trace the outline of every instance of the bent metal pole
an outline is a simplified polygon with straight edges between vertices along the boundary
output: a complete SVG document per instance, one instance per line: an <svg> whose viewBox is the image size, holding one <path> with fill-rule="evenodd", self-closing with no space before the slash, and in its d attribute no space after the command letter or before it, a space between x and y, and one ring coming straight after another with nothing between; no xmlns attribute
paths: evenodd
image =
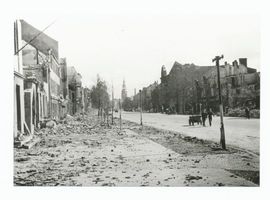
<svg viewBox="0 0 270 200"><path fill-rule="evenodd" d="M219 61L225 57L222 55L220 56L216 56L212 61L212 62L216 62L217 72L218 91L219 93L219 100L220 116L220 126L221 124L220 131L221 136L220 140L220 143L222 147L222 149L226 149L225 137L225 133L223 119L223 106L221 92L220 76Z"/></svg>

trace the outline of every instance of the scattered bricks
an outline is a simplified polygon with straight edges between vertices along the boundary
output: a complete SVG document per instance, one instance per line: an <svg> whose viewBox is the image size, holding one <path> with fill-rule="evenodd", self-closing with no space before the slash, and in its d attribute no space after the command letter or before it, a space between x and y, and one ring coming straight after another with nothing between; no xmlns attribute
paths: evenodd
<svg viewBox="0 0 270 200"><path fill-rule="evenodd" d="M27 170L26 173L34 173L38 171L34 169L29 169L31 170Z"/></svg>
<svg viewBox="0 0 270 200"><path fill-rule="evenodd" d="M194 180L199 180L203 178L200 176L193 176L189 174L185 177L185 180L189 181Z"/></svg>
<svg viewBox="0 0 270 200"><path fill-rule="evenodd" d="M15 159L15 162L22 162L27 161L31 158L29 157L21 157L23 158L19 158Z"/></svg>
<svg viewBox="0 0 270 200"><path fill-rule="evenodd" d="M22 144L22 148L26 149L30 149L31 148L41 141L41 139L40 138L36 138L34 139L23 145Z"/></svg>
<svg viewBox="0 0 270 200"><path fill-rule="evenodd" d="M52 121L48 121L46 124L46 127L51 129L55 127L56 125L55 121L51 120Z"/></svg>
<svg viewBox="0 0 270 200"><path fill-rule="evenodd" d="M226 185L222 183L218 183L218 182L213 185L215 186L220 186L218 187L223 186L224 186Z"/></svg>

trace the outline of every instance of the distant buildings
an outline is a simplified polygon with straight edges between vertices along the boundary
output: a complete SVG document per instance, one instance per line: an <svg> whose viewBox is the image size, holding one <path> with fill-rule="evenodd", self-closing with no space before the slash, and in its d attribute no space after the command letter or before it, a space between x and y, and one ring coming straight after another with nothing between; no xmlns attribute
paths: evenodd
<svg viewBox="0 0 270 200"><path fill-rule="evenodd" d="M58 42L32 26L23 20L15 20L14 25L14 81L14 137L17 137L23 134L32 135L35 129L40 127L41 123L53 119L58 120L64 117L67 113L74 114L77 112L84 112L86 109L85 105L88 105L84 99L85 93L82 87L80 74L76 73L74 77L69 72L65 58L59 59L58 46ZM72 108L68 107L72 104Z"/></svg>
<svg viewBox="0 0 270 200"><path fill-rule="evenodd" d="M193 64L181 64L175 61L168 75L165 66L162 66L161 71L160 85L156 82L142 89L142 107L144 111L153 112L165 112L183 114L199 113L204 108L211 108L215 112L219 111L218 102L217 73L216 66L197 66ZM220 67L221 81L222 95L225 112L229 108L234 108L248 106L259 109L260 105L260 73L254 69L247 66L247 58L240 58L239 63L235 60L232 64L226 63ZM134 96L135 108L139 108L139 93Z"/></svg>
<svg viewBox="0 0 270 200"><path fill-rule="evenodd" d="M141 91L141 96L142 108L144 111L148 111L151 112L155 111L152 99L153 92L158 86L158 82L153 82L155 83L148 85L150 86L144 87ZM140 108L140 93L138 92L133 98L133 104L136 110Z"/></svg>

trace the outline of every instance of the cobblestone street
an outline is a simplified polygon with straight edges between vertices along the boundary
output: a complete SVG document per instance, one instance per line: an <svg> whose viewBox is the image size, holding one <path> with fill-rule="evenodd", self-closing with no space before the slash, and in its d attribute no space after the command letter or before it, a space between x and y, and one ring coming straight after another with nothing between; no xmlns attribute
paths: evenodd
<svg viewBox="0 0 270 200"><path fill-rule="evenodd" d="M113 126L109 126L93 115L83 116L71 117L51 129L45 128L41 129L37 136L41 138L40 142L30 149L14 149L15 157L14 166L14 185L47 186L156 186L255 186L259 184L259 157L240 151L233 149L227 151L223 151L217 148L216 144L204 141L199 139L186 136L182 136L173 132L146 127L141 128L138 124L132 122L124 121L122 131L119 130L119 121L115 119L116 124Z"/></svg>

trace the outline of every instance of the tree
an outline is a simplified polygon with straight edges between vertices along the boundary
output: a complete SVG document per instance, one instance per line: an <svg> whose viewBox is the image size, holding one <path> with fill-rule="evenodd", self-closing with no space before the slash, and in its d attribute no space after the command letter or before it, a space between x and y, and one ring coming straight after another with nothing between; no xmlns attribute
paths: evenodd
<svg viewBox="0 0 270 200"><path fill-rule="evenodd" d="M126 111L132 111L133 105L133 103L131 99L132 98L126 97L123 102L122 105L123 109Z"/></svg>
<svg viewBox="0 0 270 200"><path fill-rule="evenodd" d="M95 108L99 109L99 114L101 113L100 111L106 109L108 109L109 105L109 94L108 94L106 82L101 79L99 75L97 75L97 81L96 85L91 88L90 96L93 108Z"/></svg>

